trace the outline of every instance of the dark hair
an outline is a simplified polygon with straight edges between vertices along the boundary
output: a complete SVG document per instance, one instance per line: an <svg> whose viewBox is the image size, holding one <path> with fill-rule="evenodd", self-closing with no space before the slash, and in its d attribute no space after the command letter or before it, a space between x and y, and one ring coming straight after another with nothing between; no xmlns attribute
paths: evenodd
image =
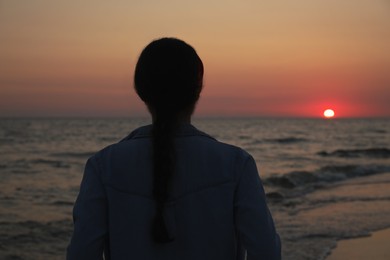
<svg viewBox="0 0 390 260"><path fill-rule="evenodd" d="M195 50L189 45L183 41L175 38L162 38L152 42L144 48L140 56L135 69L134 84L136 91L139 96L146 104L153 117L152 139L153 155L153 194L156 204L156 214L153 220L152 227L152 234L156 243L166 243L175 240L169 234L164 219L164 210L169 194L171 184L175 169L175 158L174 135L179 123L181 117L191 115L194 109L202 88L203 74L203 65Z"/></svg>

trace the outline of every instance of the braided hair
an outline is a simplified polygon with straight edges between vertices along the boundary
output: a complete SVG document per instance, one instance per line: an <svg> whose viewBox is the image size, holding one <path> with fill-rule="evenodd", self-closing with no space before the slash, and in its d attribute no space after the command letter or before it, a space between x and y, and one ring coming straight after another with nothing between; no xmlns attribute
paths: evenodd
<svg viewBox="0 0 390 260"><path fill-rule="evenodd" d="M175 38L162 38L151 42L142 52L135 67L134 82L135 90L139 96L146 104L153 117L152 137L153 175L153 197L155 201L156 212L151 226L152 236L155 242L160 243L167 243L173 240L169 235L164 220L163 214L165 205L168 199L170 188L175 170L175 161L176 157L174 143L174 135L182 117L187 116L192 114L201 91L203 83L203 65L195 50L189 45L183 41Z"/></svg>

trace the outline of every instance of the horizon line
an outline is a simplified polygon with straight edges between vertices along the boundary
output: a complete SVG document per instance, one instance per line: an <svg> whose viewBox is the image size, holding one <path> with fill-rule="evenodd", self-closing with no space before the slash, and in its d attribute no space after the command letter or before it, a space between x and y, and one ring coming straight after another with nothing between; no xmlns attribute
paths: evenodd
<svg viewBox="0 0 390 260"><path fill-rule="evenodd" d="M193 120L200 119L255 119L315 119L331 121L334 120L357 119L390 119L390 116L343 116L339 116L332 118L327 118L319 116L297 116L275 115L194 115L191 117ZM109 116L105 115L97 116L95 115L85 116L63 115L59 116L49 115L51 116L35 115L33 116L0 116L0 120L7 119L146 119L151 119L150 115L120 116L115 116L113 115Z"/></svg>

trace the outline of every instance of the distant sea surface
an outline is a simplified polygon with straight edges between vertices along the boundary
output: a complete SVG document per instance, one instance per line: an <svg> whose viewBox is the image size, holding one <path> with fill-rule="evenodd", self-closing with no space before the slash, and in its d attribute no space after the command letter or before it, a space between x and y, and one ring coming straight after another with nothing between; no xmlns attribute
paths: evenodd
<svg viewBox="0 0 390 260"><path fill-rule="evenodd" d="M374 230L390 227L390 196L385 191L390 171L390 119L291 119L237 118L197 118L192 122L197 128L213 136L220 141L239 146L251 153L255 159L268 197L270 207L283 242L283 259L324 259L338 239L365 235ZM0 259L63 259L72 230L72 208L77 194L87 158L108 145L119 141L137 127L151 123L149 119L0 119Z"/></svg>

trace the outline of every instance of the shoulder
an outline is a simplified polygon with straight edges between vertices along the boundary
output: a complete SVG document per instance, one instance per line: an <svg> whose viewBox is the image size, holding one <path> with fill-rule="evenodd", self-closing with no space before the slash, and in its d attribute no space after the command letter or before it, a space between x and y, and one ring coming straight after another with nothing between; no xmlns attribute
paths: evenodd
<svg viewBox="0 0 390 260"><path fill-rule="evenodd" d="M152 127L151 125L146 125L137 128L131 132L123 138L118 141L118 142L110 144L105 147L97 152L91 157L103 157L111 153L116 150L120 149L124 146L128 145L134 141L135 141L139 139L148 139L150 136L151 131Z"/></svg>
<svg viewBox="0 0 390 260"><path fill-rule="evenodd" d="M94 164L101 165L105 161L110 158L118 156L118 154L129 152L129 146L136 145L140 141L146 141L151 128L150 126L144 126L137 128L131 132L126 136L115 143L110 144L101 149L95 153L87 160L96 163Z"/></svg>
<svg viewBox="0 0 390 260"><path fill-rule="evenodd" d="M252 158L251 154L241 147L218 140L202 132L205 136L209 136L211 138L205 140L206 143L207 141L210 145L210 147L214 146L215 148L219 150L225 154L229 154L235 157L239 160L246 160Z"/></svg>
<svg viewBox="0 0 390 260"><path fill-rule="evenodd" d="M186 143L187 147L191 147L191 154L196 158L198 157L205 161L218 163L226 165L230 165L231 169L238 168L242 168L244 164L253 159L253 158L247 151L240 147L227 143L218 140L204 132L200 131L196 129L196 133L194 138L189 138Z"/></svg>

